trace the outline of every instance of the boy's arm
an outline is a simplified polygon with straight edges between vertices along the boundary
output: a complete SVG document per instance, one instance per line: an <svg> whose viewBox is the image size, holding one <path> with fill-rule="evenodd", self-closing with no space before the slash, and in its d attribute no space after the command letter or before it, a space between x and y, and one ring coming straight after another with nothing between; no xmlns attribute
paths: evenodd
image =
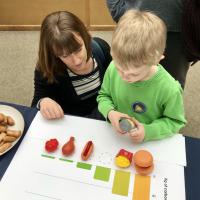
<svg viewBox="0 0 200 200"><path fill-rule="evenodd" d="M178 92L170 97L167 102L165 106L164 104L165 109L164 110L163 117L159 119L155 120L150 124L144 124L145 134L145 141L151 140L155 140L165 138L173 135L179 131L186 123L186 121L184 115L184 108L182 95L181 91L178 91Z"/></svg>
<svg viewBox="0 0 200 200"><path fill-rule="evenodd" d="M113 101L112 101L110 85L110 73L109 71L110 67L108 67L107 71L105 73L103 82L101 88L99 92L99 95L97 97L98 106L98 110L102 113L105 118L106 120L107 118L108 113L110 110L114 110L115 108Z"/></svg>

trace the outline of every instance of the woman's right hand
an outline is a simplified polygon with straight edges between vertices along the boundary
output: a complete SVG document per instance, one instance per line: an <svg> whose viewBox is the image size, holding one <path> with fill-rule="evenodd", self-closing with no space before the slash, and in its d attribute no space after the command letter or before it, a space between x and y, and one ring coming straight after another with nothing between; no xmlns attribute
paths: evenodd
<svg viewBox="0 0 200 200"><path fill-rule="evenodd" d="M51 119L57 119L62 118L64 117L64 113L60 105L55 101L50 98L46 97L44 98L40 101L40 111L43 117L50 120Z"/></svg>
<svg viewBox="0 0 200 200"><path fill-rule="evenodd" d="M126 133L120 129L119 122L121 118L130 118L128 119L132 118L126 114L113 110L109 111L108 115L108 119L109 119L112 125L117 132L121 134L122 134Z"/></svg>

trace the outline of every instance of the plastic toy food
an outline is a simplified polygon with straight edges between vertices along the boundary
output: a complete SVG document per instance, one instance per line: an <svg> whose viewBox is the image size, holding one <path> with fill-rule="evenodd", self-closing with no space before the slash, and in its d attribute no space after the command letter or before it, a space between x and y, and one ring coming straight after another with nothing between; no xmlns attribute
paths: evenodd
<svg viewBox="0 0 200 200"><path fill-rule="evenodd" d="M153 158L151 153L145 150L140 150L138 151L134 154L133 159L134 165L137 172L142 175L146 175L150 174L153 170L154 167L153 162Z"/></svg>
<svg viewBox="0 0 200 200"><path fill-rule="evenodd" d="M122 131L123 130L125 132L132 132L136 130L137 130L137 129L134 123L131 119L125 118L121 118L119 122L119 125Z"/></svg>
<svg viewBox="0 0 200 200"><path fill-rule="evenodd" d="M48 152L54 152L58 147L59 142L58 141L57 139L52 139L48 140L45 144L45 150Z"/></svg>
<svg viewBox="0 0 200 200"><path fill-rule="evenodd" d="M81 156L82 160L87 160L91 154L93 150L93 148L94 146L92 141L88 141L84 147L83 152L82 150Z"/></svg>
<svg viewBox="0 0 200 200"><path fill-rule="evenodd" d="M75 148L74 141L74 137L70 137L70 140L66 143L63 145L62 150L63 155L68 156L73 153Z"/></svg>
<svg viewBox="0 0 200 200"><path fill-rule="evenodd" d="M133 153L130 152L124 149L121 149L118 154L117 154L115 158L115 162L118 167L124 168L129 167L132 161Z"/></svg>
<svg viewBox="0 0 200 200"><path fill-rule="evenodd" d="M12 142L15 142L21 135L22 134L21 131L15 130L9 130L10 126L14 126L15 124L15 123L14 119L10 116L8 116L2 113L0 113L0 154L1 154L7 151L14 143Z"/></svg>

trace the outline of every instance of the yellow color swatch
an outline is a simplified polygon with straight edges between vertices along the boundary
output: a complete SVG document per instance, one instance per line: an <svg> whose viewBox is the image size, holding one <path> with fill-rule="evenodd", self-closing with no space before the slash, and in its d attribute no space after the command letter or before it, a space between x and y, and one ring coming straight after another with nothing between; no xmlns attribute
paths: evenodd
<svg viewBox="0 0 200 200"><path fill-rule="evenodd" d="M124 196L128 196L129 185L130 179L130 172L123 171L119 170L117 170L116 169L113 183L112 192L114 194L122 195Z"/></svg>

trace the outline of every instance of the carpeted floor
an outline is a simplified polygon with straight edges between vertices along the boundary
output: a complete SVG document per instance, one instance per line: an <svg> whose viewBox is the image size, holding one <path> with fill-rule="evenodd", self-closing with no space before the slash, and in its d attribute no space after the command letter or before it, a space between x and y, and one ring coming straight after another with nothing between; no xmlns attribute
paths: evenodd
<svg viewBox="0 0 200 200"><path fill-rule="evenodd" d="M39 39L39 31L0 31L0 101L10 102L30 106L33 94L33 74L37 58L38 47ZM191 67L188 73L187 78L184 94L185 107L187 120L188 121L187 125L181 132L187 135L200 138L200 95L197 94L200 92L200 62L195 65L196 66ZM107 32L93 32L90 34L103 38L110 43L112 35L112 32L105 31Z"/></svg>

